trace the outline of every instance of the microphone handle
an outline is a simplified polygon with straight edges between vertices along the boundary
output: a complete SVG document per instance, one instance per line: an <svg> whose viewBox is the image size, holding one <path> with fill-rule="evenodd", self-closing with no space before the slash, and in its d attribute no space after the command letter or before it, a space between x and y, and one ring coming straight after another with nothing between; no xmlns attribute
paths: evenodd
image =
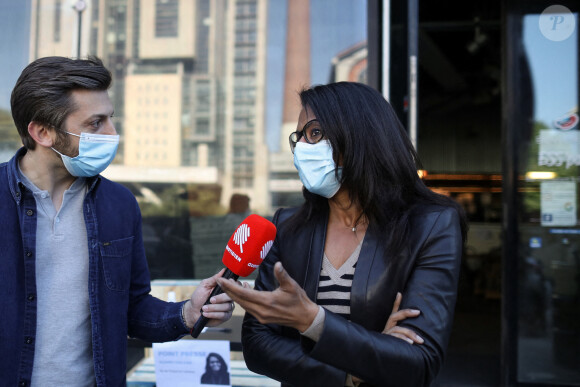
<svg viewBox="0 0 580 387"><path fill-rule="evenodd" d="M209 319L205 317L202 313L192 328L191 335L193 338L197 338L209 320ZM204 305L210 304L210 299L215 296L219 294L224 293L220 286L216 284L216 285ZM232 279L236 280L240 277L229 269L227 269L222 276L222 278L227 279L234 278ZM201 308L199 312L202 312Z"/></svg>

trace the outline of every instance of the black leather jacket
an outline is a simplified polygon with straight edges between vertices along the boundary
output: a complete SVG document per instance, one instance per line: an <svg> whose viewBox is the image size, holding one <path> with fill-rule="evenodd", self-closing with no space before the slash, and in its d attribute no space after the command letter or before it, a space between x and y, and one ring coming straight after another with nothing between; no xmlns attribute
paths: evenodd
<svg viewBox="0 0 580 387"><path fill-rule="evenodd" d="M371 223L364 238L351 289L351 322L327 311L322 335L316 343L302 336L295 329L273 324L263 325L247 312L244 319L242 337L244 357L249 369L282 382L282 386L344 386L347 373L357 376L371 386L428 386L434 380L442 365L452 325L462 248L462 239L459 217L455 209L436 206L420 206L412 216L408 247L396 257L383 250L381 234ZM277 210L273 220L279 229L272 249L260 267L255 289L272 290L278 286L272 270L274 263L279 260L292 278L302 286L311 300L315 300L319 281L328 215L322 214L291 235L280 226L296 209ZM411 328L426 341L422 344L410 344L398 338L381 333L391 312L397 291L403 292L403 299L400 309L415 308L422 312L418 317L405 320L399 325Z"/></svg>

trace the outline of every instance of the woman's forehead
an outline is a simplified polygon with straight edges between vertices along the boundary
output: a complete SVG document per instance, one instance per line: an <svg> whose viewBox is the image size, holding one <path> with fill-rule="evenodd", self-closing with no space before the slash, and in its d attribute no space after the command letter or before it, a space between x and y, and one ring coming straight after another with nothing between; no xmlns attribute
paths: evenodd
<svg viewBox="0 0 580 387"><path fill-rule="evenodd" d="M313 111L308 107L305 108L303 107L300 112L298 120L300 125L299 124L300 127L307 123L309 121L316 118L316 117Z"/></svg>

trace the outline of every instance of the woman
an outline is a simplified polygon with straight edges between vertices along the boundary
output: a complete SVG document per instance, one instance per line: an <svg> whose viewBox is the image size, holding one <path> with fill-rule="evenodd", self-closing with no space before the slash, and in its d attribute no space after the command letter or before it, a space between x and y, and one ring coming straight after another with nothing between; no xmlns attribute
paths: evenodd
<svg viewBox="0 0 580 387"><path fill-rule="evenodd" d="M227 366L222 356L216 353L210 353L206 359L206 363L205 372L201 378L201 384L229 385L230 383L229 373L227 371Z"/></svg>
<svg viewBox="0 0 580 387"><path fill-rule="evenodd" d="M299 208L278 210L273 219L278 229L275 242L260 268L255 290L238 286L232 281L218 280L222 288L247 311L243 326L243 343L244 357L249 369L280 381L283 385L314 386L370 385L377 386L414 386L429 385L440 370L451 330L460 262L466 227L464 216L455 202L428 189L418 176L417 156L404 130L391 107L377 91L363 84L341 82L307 89L300 93L302 106L297 129L290 137L295 163L304 186L305 203ZM392 308L399 291L405 296L401 304L406 310L396 313L399 304Z"/></svg>

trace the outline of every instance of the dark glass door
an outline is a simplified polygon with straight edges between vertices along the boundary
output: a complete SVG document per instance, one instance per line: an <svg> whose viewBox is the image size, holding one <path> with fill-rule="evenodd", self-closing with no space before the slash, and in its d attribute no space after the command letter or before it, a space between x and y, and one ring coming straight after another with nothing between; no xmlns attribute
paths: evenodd
<svg viewBox="0 0 580 387"><path fill-rule="evenodd" d="M391 2L391 24L389 98L403 124L407 127L411 138L415 137L417 150L424 167L424 180L431 189L455 199L463 206L469 219L470 229L461 269L458 297L451 339L440 378L441 385L473 386L498 386L500 378L501 296L501 229L502 225L501 126L501 3L497 1L465 1L455 0L443 4L431 1L405 2ZM413 123L418 131L413 134Z"/></svg>
<svg viewBox="0 0 580 387"><path fill-rule="evenodd" d="M580 6L577 2L561 2L557 5L547 1L513 1L508 4L507 15L506 98L508 102L505 108L506 126L505 173L509 178L506 182L506 243L504 247L506 296L504 311L504 380L506 384L529 385L580 385L580 234L578 188L578 167L580 163L580 129L578 123L578 13Z"/></svg>

